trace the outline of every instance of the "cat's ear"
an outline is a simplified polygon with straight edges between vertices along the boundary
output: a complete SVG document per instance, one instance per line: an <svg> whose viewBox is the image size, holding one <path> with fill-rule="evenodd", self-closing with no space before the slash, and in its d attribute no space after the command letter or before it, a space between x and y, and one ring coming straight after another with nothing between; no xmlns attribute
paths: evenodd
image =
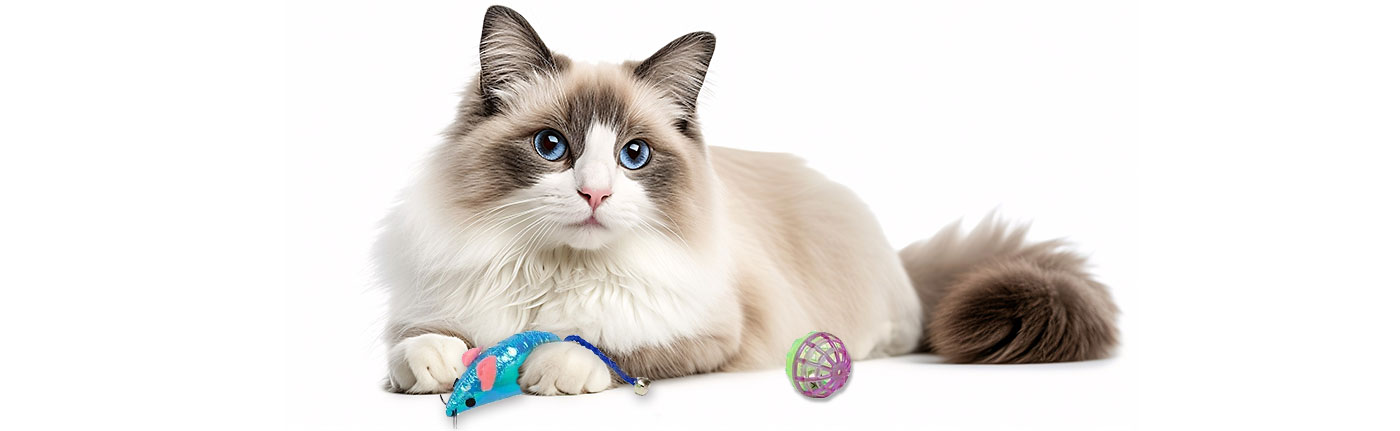
<svg viewBox="0 0 1400 431"><path fill-rule="evenodd" d="M671 42L635 67L634 76L654 83L667 92L685 109L688 117L694 117L698 96L716 45L716 40L713 34L706 32L695 32L683 36Z"/></svg>
<svg viewBox="0 0 1400 431"><path fill-rule="evenodd" d="M489 113L499 110L502 98L511 95L513 86L525 83L536 75L544 75L556 72L558 68L555 58L525 18L512 9L502 6L491 6L485 14L480 45L481 78L480 83L485 104Z"/></svg>

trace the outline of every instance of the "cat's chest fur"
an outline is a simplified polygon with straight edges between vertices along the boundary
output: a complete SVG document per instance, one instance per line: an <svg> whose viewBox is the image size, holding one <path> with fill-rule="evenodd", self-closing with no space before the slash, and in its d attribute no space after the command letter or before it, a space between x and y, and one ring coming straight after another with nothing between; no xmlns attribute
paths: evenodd
<svg viewBox="0 0 1400 431"><path fill-rule="evenodd" d="M712 257L699 255L664 238L641 238L605 250L589 251L561 248L518 255L501 254L462 263L449 287L442 312L457 311L461 331L483 344L526 330L544 330L562 335L577 334L622 354L641 347L664 345L674 340L708 333L716 322L733 313L737 305L724 269Z"/></svg>

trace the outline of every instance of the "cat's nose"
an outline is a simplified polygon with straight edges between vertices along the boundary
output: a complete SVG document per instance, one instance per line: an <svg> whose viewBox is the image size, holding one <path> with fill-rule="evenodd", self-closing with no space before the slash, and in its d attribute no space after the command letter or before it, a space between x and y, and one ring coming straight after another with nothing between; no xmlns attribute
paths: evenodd
<svg viewBox="0 0 1400 431"><path fill-rule="evenodd" d="M578 190L578 194L587 201L592 209L596 211L596 210L603 202L607 198L611 195L611 190L607 189L595 189L583 187Z"/></svg>

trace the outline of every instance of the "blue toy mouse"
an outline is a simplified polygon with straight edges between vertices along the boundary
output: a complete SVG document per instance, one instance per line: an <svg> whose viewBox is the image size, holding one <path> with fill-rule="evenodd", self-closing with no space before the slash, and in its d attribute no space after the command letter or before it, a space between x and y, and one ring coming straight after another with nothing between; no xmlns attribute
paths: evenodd
<svg viewBox="0 0 1400 431"><path fill-rule="evenodd" d="M562 341L556 334L540 331L528 331L513 335L495 345L485 349L475 348L468 350L461 359L467 367L462 376L456 380L452 394L446 402L446 414L453 418L455 424L456 415L482 405L520 394L522 390L518 382L520 367L535 348L545 343ZM571 335L563 340L578 343L596 354L625 381L634 386L634 392L644 396L648 390L649 380L644 377L633 378L622 372L618 365L595 347L576 335Z"/></svg>

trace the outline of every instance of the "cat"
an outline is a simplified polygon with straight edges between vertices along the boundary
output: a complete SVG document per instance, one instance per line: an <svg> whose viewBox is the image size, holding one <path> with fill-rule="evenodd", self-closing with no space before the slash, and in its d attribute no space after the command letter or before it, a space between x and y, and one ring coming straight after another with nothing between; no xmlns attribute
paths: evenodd
<svg viewBox="0 0 1400 431"><path fill-rule="evenodd" d="M454 122L420 174L388 216L375 249L376 270L389 295L387 390L410 393L445 393L464 369L459 357L471 346L489 345L525 329L582 335L615 359L629 373L655 379L709 372L779 367L792 340L815 329L837 334L856 360L928 351L956 363L1023 363L1085 360L1106 357L1116 343L1116 310L1107 288L1088 274L1085 259L1058 242L1027 242L1025 229L989 217L965 235L956 224L898 252L890 246L870 211L851 191L819 175L795 156L707 146L702 137L695 106L717 41L710 32L684 34L641 62L588 65L549 50L525 18L509 8L494 5L486 11L480 45L480 73L465 91ZM609 369L589 351L573 343L551 343L537 349L523 365L519 380L526 392L545 395L599 392L614 385Z"/></svg>

